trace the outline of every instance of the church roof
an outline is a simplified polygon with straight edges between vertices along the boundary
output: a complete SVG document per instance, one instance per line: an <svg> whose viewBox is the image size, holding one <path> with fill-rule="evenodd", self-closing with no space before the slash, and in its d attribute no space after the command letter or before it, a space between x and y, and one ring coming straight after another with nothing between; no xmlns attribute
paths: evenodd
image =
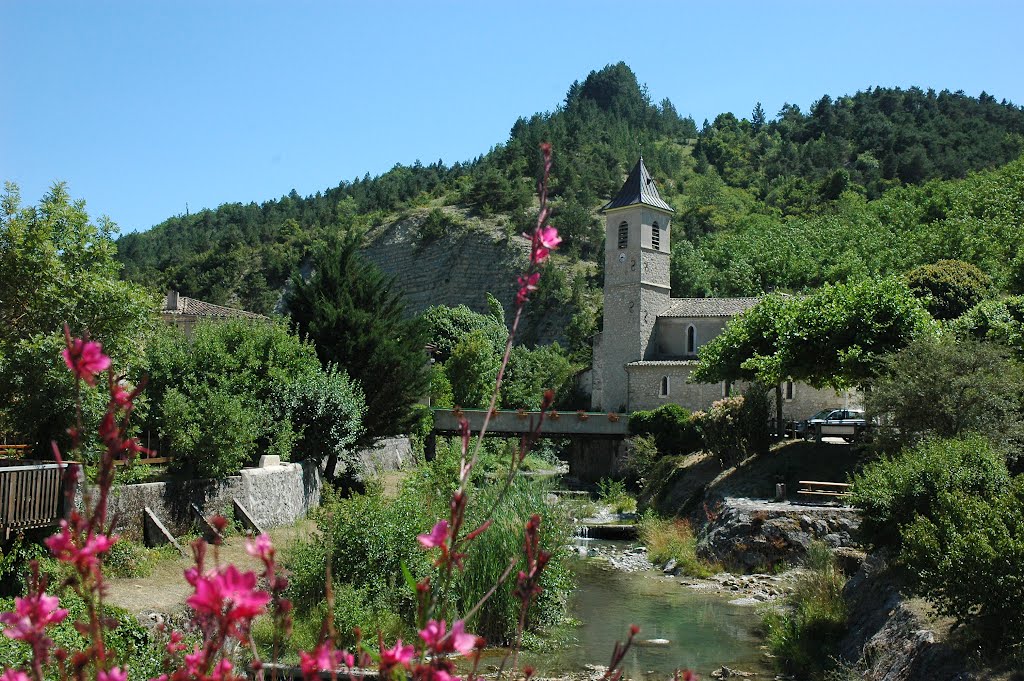
<svg viewBox="0 0 1024 681"><path fill-rule="evenodd" d="M660 196L653 179L640 157L617 195L607 204L603 207L601 211L641 204L646 205L670 212L675 212Z"/></svg>
<svg viewBox="0 0 1024 681"><path fill-rule="evenodd" d="M730 317L746 311L755 305L761 299L756 297L712 298L673 298L667 307L657 317Z"/></svg>

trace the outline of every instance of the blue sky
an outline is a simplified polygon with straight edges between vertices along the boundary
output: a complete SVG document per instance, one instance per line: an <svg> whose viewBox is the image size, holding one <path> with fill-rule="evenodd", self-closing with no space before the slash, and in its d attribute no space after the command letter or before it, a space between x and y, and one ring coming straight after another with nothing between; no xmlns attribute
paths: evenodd
<svg viewBox="0 0 1024 681"><path fill-rule="evenodd" d="M666 97L699 123L726 110L747 117L758 100L771 116L787 101L805 109L823 94L840 95L875 85L962 90L974 96L983 91L1024 105L1023 3L1005 2L672 2L378 2L67 2L0 0L0 60L4 74L0 115L0 179L18 182L26 202L35 203L54 180L68 181L73 196L85 198L91 215L107 214L126 231L148 228L168 216L233 201L263 201L296 190L304 196L367 173L377 175L400 163L467 160L506 140L515 118L557 108L570 84L607 64L625 60L656 102Z"/></svg>

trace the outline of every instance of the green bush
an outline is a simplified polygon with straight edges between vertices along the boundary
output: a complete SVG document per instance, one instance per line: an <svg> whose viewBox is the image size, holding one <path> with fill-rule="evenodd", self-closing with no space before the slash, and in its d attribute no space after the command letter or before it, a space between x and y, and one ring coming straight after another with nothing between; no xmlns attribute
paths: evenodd
<svg viewBox="0 0 1024 681"><path fill-rule="evenodd" d="M440 446L438 460L422 467L418 475L406 481L398 498L386 499L377 492L329 501L317 515L321 534L313 541L301 542L285 557L292 576L288 597L294 598L297 618L308 620L323 616L319 605L324 599L324 565L329 562L337 590L352 588L359 602L344 617L344 623L357 622L366 632L382 622L405 637L414 636L416 598L403 581L403 564L418 580L433 572L432 555L420 547L415 536L428 530L441 518L446 518L459 460ZM546 490L531 481L517 480L499 503L497 486L487 485L474 490L473 510L466 519L466 528L474 527L484 520L479 513L497 503L492 526L472 543L464 570L458 573L450 594L453 615L465 614L494 585L511 557L522 555L523 530L530 514L540 511L542 518L542 547L555 554L542 578L543 594L530 613L529 629L533 630L553 624L563 617L566 599L572 586L565 558L571 527L565 513L544 503ZM467 628L498 644L512 641L518 620L518 603L512 594L513 583L505 582L467 624ZM391 612L398 620L384 617Z"/></svg>
<svg viewBox="0 0 1024 681"><path fill-rule="evenodd" d="M940 260L932 264L918 266L907 273L906 277L907 283L914 295L922 300L925 307L934 318L941 320L950 320L958 317L982 300L991 291L991 279L974 264L958 260Z"/></svg>
<svg viewBox="0 0 1024 681"><path fill-rule="evenodd" d="M1017 478L1006 493L994 495L977 495L967 490L949 489L940 491L935 498L931 516L919 515L903 529L903 549L899 557L912 577L915 590L935 606L940 614L953 617L959 622L970 625L981 645L988 650L1005 652L1024 647L1024 575L1021 570L1024 560L1024 479Z"/></svg>
<svg viewBox="0 0 1024 681"><path fill-rule="evenodd" d="M176 388L169 388L158 406L163 415L162 440L175 457L168 467L173 472L191 477L219 479L237 473L241 467L252 459L256 450L259 433L257 422L240 397L233 393L217 389L195 390L189 395L185 395Z"/></svg>
<svg viewBox="0 0 1024 681"><path fill-rule="evenodd" d="M611 511L615 513L632 513L636 511L637 506L635 498L628 494L624 482L607 478L602 478L598 483L598 495L600 502L610 507Z"/></svg>
<svg viewBox="0 0 1024 681"><path fill-rule="evenodd" d="M145 681L162 674L163 649L151 640L148 630L127 610L112 606L103 606L103 615L110 620L113 626L108 627L104 640L111 663L127 668L130 681ZM86 648L92 642L75 629L74 622L87 617L84 601L67 589L60 596L60 606L70 612L64 621L47 629L47 635L54 640L53 649L62 648L72 653ZM31 648L23 642L0 636L0 667L7 669L20 667L26 668L32 657ZM0 611L12 611L14 607L13 599L0 599Z"/></svg>
<svg viewBox="0 0 1024 681"><path fill-rule="evenodd" d="M627 486L634 491L642 490L645 486L659 457L659 452L653 436L647 435L636 435L627 441L626 457L620 466L620 471Z"/></svg>
<svg viewBox="0 0 1024 681"><path fill-rule="evenodd" d="M685 574L696 577L707 577L721 569L716 566L711 565L696 556L697 539L689 522L685 520L660 518L650 512L645 512L639 523L639 539L647 549L650 560L655 564L662 564L675 559L678 568Z"/></svg>
<svg viewBox="0 0 1024 681"><path fill-rule="evenodd" d="M816 542L808 549L807 564L808 572L800 577L792 593L787 599L786 610L769 610L764 613L762 622L766 632L768 648L783 671L793 674L800 678L818 678L824 672L834 666L837 646L846 631L846 605L841 593L845 580L827 546Z"/></svg>
<svg viewBox="0 0 1024 681"><path fill-rule="evenodd" d="M718 457L723 466L733 466L750 455L766 453L770 439L768 427L768 403L766 390L755 383L743 396L732 396L714 402L708 412L697 412L692 416L700 426L706 448Z"/></svg>
<svg viewBox="0 0 1024 681"><path fill-rule="evenodd" d="M422 243L435 241L447 235L459 232L464 225L463 221L459 216L450 214L439 208L432 208L417 228Z"/></svg>
<svg viewBox="0 0 1024 681"><path fill-rule="evenodd" d="M869 465L854 478L851 490L851 502L862 510L861 534L864 541L875 547L901 546L903 528L921 517L934 521L939 517L938 498L945 493L962 493L984 499L996 497L1008 488L1009 478L1003 454L981 436L970 436L959 439L928 440L896 457L885 457Z"/></svg>
<svg viewBox="0 0 1024 681"><path fill-rule="evenodd" d="M363 430L362 423L366 407L361 388L343 370L330 366L326 370L300 375L279 393L278 411L283 417L288 419L295 434L294 450L291 459L309 459L319 462L327 462L326 469L329 477L349 477L359 473L360 464L355 445Z"/></svg>
<svg viewBox="0 0 1024 681"><path fill-rule="evenodd" d="M699 424L685 408L675 404L665 404L652 411L637 411L630 414L629 423L631 433L638 435L653 435L659 454L687 454L700 450L703 445L703 438Z"/></svg>

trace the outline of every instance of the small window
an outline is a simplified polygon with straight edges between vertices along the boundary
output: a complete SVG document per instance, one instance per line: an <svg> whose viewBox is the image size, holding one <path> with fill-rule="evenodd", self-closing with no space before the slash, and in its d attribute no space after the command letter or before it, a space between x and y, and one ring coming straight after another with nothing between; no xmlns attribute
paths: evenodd
<svg viewBox="0 0 1024 681"><path fill-rule="evenodd" d="M686 352L691 355L696 353L696 331L694 325L689 325L687 329L686 346Z"/></svg>
<svg viewBox="0 0 1024 681"><path fill-rule="evenodd" d="M730 392L731 384L729 381L724 381L721 383L722 389L722 397L728 397Z"/></svg>
<svg viewBox="0 0 1024 681"><path fill-rule="evenodd" d="M666 397L670 395L670 380L669 376L663 376L661 380L661 388L660 397Z"/></svg>
<svg viewBox="0 0 1024 681"><path fill-rule="evenodd" d="M792 400L794 397L794 384L792 380L787 380L784 387L784 400Z"/></svg>
<svg viewBox="0 0 1024 681"><path fill-rule="evenodd" d="M660 250L660 229L658 224L656 221L652 224L651 241L651 245L654 250Z"/></svg>
<svg viewBox="0 0 1024 681"><path fill-rule="evenodd" d="M619 225L618 232L618 248L623 249L627 248L628 242L628 223L624 221Z"/></svg>

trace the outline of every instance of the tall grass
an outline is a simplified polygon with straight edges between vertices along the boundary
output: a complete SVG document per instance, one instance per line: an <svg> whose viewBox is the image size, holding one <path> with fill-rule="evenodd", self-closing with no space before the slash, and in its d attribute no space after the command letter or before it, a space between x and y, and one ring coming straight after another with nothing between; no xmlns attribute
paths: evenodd
<svg viewBox="0 0 1024 681"><path fill-rule="evenodd" d="M398 498L387 499L377 490L343 499L331 498L322 506L317 518L320 534L296 546L285 558L292 575L289 595L295 603L298 636L316 632L325 614L324 565L330 564L336 599L333 622L344 637L355 625L368 632L383 627L386 635L408 639L415 637L415 598L401 574L404 565L417 580L434 573L433 555L420 548L415 536L429 530L439 518L448 518L450 496L456 480L458 461L452 461L440 447L438 460L420 467L403 485ZM534 480L516 479L499 501L499 487L481 476L473 493L474 503L464 525L469 531L484 521L483 513L494 505L493 525L470 544L464 570L457 573L449 594L441 598L450 608L445 614L448 619L460 619L492 588L511 560L522 555L524 526L532 513L541 513L541 547L555 554L542 576L543 593L529 612L528 629L537 631L562 620L572 584L567 561L572 528L565 510L544 503L548 488ZM485 637L492 645L512 642L518 622L519 602L511 595L519 565L515 566L510 577L466 624L467 630Z"/></svg>
<svg viewBox="0 0 1024 681"><path fill-rule="evenodd" d="M682 573L696 577L707 577L719 571L721 567L705 562L696 556L697 539L689 522L685 520L657 518L653 513L646 513L641 519L639 525L639 535L641 542L647 547L649 559L656 564L662 564L674 559L678 568Z"/></svg>
<svg viewBox="0 0 1024 681"><path fill-rule="evenodd" d="M841 592L845 579L828 547L817 542L811 545L807 557L808 572L800 577L792 594L788 597L785 610L769 610L764 613L762 621L767 635L767 644L781 670L805 678L820 678L835 666L835 657L839 641L846 632L847 608Z"/></svg>

